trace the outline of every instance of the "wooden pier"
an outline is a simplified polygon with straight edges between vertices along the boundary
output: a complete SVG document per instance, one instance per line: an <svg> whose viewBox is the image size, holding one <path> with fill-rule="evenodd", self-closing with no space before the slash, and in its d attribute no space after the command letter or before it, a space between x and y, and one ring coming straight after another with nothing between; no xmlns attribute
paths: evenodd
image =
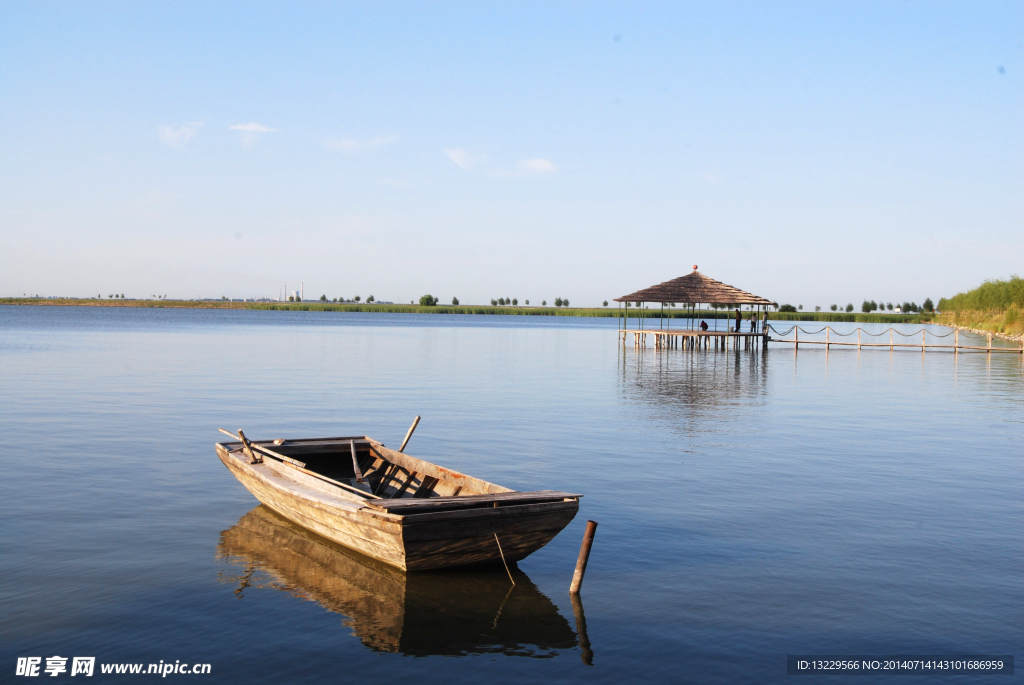
<svg viewBox="0 0 1024 685"><path fill-rule="evenodd" d="M646 349L648 336L652 339L655 349L712 349L719 352L729 349L766 349L769 342L792 344L796 350L802 345L824 346L827 351L834 347L856 348L878 348L894 350L943 350L957 353L961 351L1024 354L1024 335L1021 339L1020 347L993 347L993 334L987 334L987 345L960 345L958 329L941 335L927 330L920 330L920 342L896 342L896 336L916 340L918 333L905 334L892 328L878 333L869 333L860 328L848 333L839 333L826 326L816 331L809 331L795 325L780 333L769 323L768 332L744 332L656 329L619 329L621 343L625 347L631 334L634 349ZM864 342L864 334L870 338L878 338L888 335L888 341ZM808 339L806 335L819 335L825 333L825 339ZM933 342L953 336L952 344ZM856 340L836 340L835 338L851 338L856 334ZM772 337L769 333L774 333L782 337Z"/></svg>
<svg viewBox="0 0 1024 685"><path fill-rule="evenodd" d="M635 349L646 348L648 335L652 338L655 349L711 349L720 351L730 349L730 344L733 349L761 349L769 339L762 333L748 333L724 331L706 331L682 329L678 330L666 329L619 329L622 345L626 345L629 335L633 335L633 345Z"/></svg>

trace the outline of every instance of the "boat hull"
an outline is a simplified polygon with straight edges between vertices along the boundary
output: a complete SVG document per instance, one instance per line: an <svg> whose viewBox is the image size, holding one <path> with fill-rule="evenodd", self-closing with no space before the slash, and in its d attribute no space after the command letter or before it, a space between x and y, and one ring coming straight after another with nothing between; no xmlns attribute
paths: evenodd
<svg viewBox="0 0 1024 685"><path fill-rule="evenodd" d="M403 570L424 570L475 564L501 563L502 557L509 563L523 559L547 544L575 517L579 506L577 498L559 501L399 515L376 510L358 503L342 501L309 489L262 464L250 464L238 453L229 452L218 445L218 456L228 469L260 502L291 521L332 541Z"/></svg>

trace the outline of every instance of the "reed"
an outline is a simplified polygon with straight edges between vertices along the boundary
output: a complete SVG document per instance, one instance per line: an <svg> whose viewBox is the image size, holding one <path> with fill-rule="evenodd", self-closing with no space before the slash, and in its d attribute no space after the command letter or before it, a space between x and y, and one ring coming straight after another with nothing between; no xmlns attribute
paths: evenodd
<svg viewBox="0 0 1024 685"><path fill-rule="evenodd" d="M1024 335L1024 280L1016 275L1007 280L989 280L973 290L958 294L950 298L942 298L939 303L940 314L937 320L940 323L1013 336Z"/></svg>
<svg viewBox="0 0 1024 685"><path fill-rule="evenodd" d="M428 306L367 303L334 303L317 300L291 303L287 302L239 302L216 300L112 300L88 299L0 298L0 304L18 305L145 307L156 308L234 309L261 310L399 313L516 316L548 316L614 318L621 317L623 310L616 308L525 307L474 305L440 305ZM769 312L770 320L788 321L870 322L877 323L919 323L934 320L931 315L828 312L799 312L795 313ZM709 320L733 320L735 311L702 309L695 313L694 318ZM664 319L683 319L689 316L687 310L665 308ZM660 319L662 315L660 306L643 310L644 319ZM639 309L632 307L628 310L629 320L634 320L641 314ZM744 322L748 321L749 312L744 312Z"/></svg>

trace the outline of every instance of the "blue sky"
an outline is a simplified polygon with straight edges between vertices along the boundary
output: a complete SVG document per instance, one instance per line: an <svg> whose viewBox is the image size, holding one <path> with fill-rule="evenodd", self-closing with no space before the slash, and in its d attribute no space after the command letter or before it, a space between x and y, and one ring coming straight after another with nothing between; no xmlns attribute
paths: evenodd
<svg viewBox="0 0 1024 685"><path fill-rule="evenodd" d="M306 297L360 295L401 302L427 293L472 304L503 296L589 305L689 272L690 268L772 299L812 307L870 299L935 300L991 279L1024 272L1024 3L968 2L692 3L2 3L0 11L0 295L166 294L171 297L273 297L304 282Z"/></svg>

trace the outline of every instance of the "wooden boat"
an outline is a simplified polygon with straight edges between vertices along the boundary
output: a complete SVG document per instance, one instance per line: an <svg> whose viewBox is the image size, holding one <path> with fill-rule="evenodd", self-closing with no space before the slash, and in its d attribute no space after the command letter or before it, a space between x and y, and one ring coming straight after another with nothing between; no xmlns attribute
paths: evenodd
<svg viewBox="0 0 1024 685"><path fill-rule="evenodd" d="M370 650L415 656L501 653L543 658L577 646L577 637L554 605L519 568L511 568L516 584L513 590L503 567L407 573L339 546L299 526L261 505L245 514L234 526L222 532L218 547L218 557L239 567L237 573L220 573L221 579L234 585L237 597L262 589L277 589L345 616L342 622Z"/></svg>
<svg viewBox="0 0 1024 685"><path fill-rule="evenodd" d="M420 570L472 564L515 562L543 547L571 521L578 510L580 495L556 491L517 492L434 464L388 448L374 439L364 436L264 441L249 441L241 431L236 440L215 445L220 460L260 502L299 525L337 543L404 570Z"/></svg>

